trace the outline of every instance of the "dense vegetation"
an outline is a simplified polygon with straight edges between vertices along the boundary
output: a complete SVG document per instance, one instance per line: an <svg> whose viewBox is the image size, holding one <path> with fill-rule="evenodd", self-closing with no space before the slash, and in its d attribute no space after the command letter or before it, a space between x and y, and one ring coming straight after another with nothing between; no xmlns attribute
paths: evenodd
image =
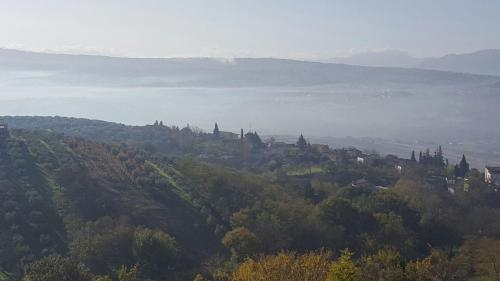
<svg viewBox="0 0 500 281"><path fill-rule="evenodd" d="M500 280L500 196L494 188L485 184L481 173L468 167L465 156L461 163L448 163L441 148L404 159L362 152L353 148L331 150L323 146L309 144L303 135L295 145L263 140L254 132L235 134L223 132L219 126L210 134L187 127L182 129L164 126L160 121L150 126L132 127L99 121L59 118L8 118L12 128L10 137L1 138L0 146L0 280L239 280Z"/></svg>

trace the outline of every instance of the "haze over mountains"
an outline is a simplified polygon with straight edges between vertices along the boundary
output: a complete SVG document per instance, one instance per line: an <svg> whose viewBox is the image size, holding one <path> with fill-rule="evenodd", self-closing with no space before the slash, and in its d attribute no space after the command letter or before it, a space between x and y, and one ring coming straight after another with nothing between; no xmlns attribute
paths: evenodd
<svg viewBox="0 0 500 281"><path fill-rule="evenodd" d="M374 67L268 58L241 58L231 59L205 58L127 58L81 55L50 54L0 49L0 115L55 115L98 119L142 126L159 119L170 125L184 126L188 123L210 131L217 120L226 131L238 132L242 128L270 136L296 136L301 133L327 141L328 138L356 137L383 138L383 149L368 142L365 148L378 148L383 153L396 151L384 148L404 145L404 153L417 145L433 146L448 143L458 158L464 150L469 152L475 163L500 163L499 136L496 118L500 101L500 76L465 73L463 72L487 72L484 64L463 64L483 71L464 70L460 72L399 67ZM455 64L457 71L461 61L471 60L479 55L451 57L426 61L442 68ZM405 60L404 54L399 53L394 56L386 54L387 59L378 59L380 64L394 58L390 64L394 66ZM490 68L495 68L493 51ZM414 60L406 58L407 64Z"/></svg>
<svg viewBox="0 0 500 281"><path fill-rule="evenodd" d="M491 75L500 75L500 50L496 49L490 49L488 50L482 50L470 53L458 54L450 54L440 57L420 58L416 58L404 51L390 50L375 52L370 52L360 53L344 58L333 58L324 61L331 63L340 63L353 65L387 67L394 67L417 68L478 74Z"/></svg>
<svg viewBox="0 0 500 281"><path fill-rule="evenodd" d="M5 49L0 49L0 70L3 76L46 83L111 86L184 87L213 87L312 86L335 84L421 84L419 83L436 85L498 82L495 79L470 75L411 69L400 69L404 67L421 67L446 71L495 75L500 75L500 51L486 51L465 55L452 55L434 59L415 59L402 52L390 52L361 54L345 59L332 60L346 64L391 67L400 68L376 68L269 58L238 58L234 59L200 58L125 58L83 55L48 54Z"/></svg>

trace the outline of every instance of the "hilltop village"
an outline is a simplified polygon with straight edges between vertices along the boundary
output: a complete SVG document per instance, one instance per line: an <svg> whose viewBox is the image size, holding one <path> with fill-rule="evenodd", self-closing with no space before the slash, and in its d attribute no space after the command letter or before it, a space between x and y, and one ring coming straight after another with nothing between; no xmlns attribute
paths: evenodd
<svg viewBox="0 0 500 281"><path fill-rule="evenodd" d="M233 133L221 132L216 122L212 136L214 140L223 144L221 150L198 154L198 158L233 167L248 167L256 171L279 170L278 176L282 174L300 179L305 179L317 177L325 178L327 174L337 171L337 175L330 180L336 181L343 185L349 185L360 188L385 189L395 184L399 177L416 172L423 173L426 182L437 187L446 188L450 193L454 193L457 188L467 192L470 187L468 183L470 174L476 176L484 172L484 183L488 184L494 191L500 187L500 167L486 166L483 171L471 169L464 154L459 163L450 163L445 156L441 146L436 147L435 152L428 149L418 152L409 150L409 158L402 158L392 155L382 156L375 152L362 151L354 147L332 149L327 145L309 143L301 133L296 143L289 143L276 141L272 138L262 141L257 132L246 132L242 128L239 135ZM377 177L371 177L367 171L377 169L378 173Z"/></svg>

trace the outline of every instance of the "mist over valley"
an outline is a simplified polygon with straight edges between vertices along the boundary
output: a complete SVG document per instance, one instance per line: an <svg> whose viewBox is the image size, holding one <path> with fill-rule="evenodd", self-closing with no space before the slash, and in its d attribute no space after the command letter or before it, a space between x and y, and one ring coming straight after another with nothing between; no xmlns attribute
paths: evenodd
<svg viewBox="0 0 500 281"><path fill-rule="evenodd" d="M472 162L479 166L483 163L499 163L498 153L500 131L496 130L496 116L500 99L500 77L496 76L404 68L372 67L266 58L258 59L223 59L203 58L141 59L79 55L48 54L2 49L0 53L0 100L2 104L0 115L14 115L69 116L104 120L134 125L150 124L155 120L162 120L167 124L181 126L188 124L210 131L214 122L219 122L226 131L238 132L240 128L274 137L295 136L301 133L330 145L345 145L337 139L351 137L363 143L363 148L401 155L417 147L443 145L451 158L458 157L464 152L472 154ZM397 148L403 143L408 151Z"/></svg>

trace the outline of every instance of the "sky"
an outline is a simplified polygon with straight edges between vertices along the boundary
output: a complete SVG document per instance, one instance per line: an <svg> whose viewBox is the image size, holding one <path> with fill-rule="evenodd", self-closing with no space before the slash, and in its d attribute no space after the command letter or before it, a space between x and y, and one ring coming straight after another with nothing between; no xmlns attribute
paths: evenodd
<svg viewBox="0 0 500 281"><path fill-rule="evenodd" d="M312 0L308 1L300 0L142 0L0 0L0 47L50 52L97 54L136 57L270 57L316 59L348 56L357 53L386 50L403 50L417 57L440 56L445 54L470 52L482 49L500 48L500 0Z"/></svg>

